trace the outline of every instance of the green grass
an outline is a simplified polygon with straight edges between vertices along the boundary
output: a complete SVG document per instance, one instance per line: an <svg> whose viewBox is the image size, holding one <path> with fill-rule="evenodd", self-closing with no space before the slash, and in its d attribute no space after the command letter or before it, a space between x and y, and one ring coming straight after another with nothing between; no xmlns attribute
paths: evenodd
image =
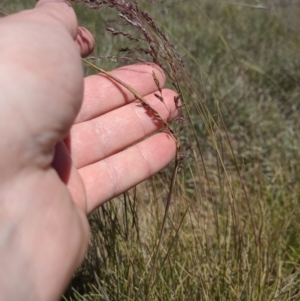
<svg viewBox="0 0 300 301"><path fill-rule="evenodd" d="M261 1L267 9L254 7L257 1L244 1L248 6L243 6L241 1L232 2L223 0L208 1L200 0L172 1L168 0L154 5L140 1L145 10L150 13L158 25L170 38L185 63L187 72L177 76L186 106L184 112L187 124L183 131L178 134L184 149L192 144L192 149L187 151L182 170L177 177L166 222L163 227L161 244L157 249L173 167L171 166L131 191L103 206L90 217L93 238L87 258L82 267L76 274L65 296L65 300L185 300L189 301L210 300L300 300L300 98L300 37L297 25L300 14L300 7L296 4L280 5L274 1ZM118 55L118 49L128 44L125 39L112 36L104 30L109 24L106 19L115 18L116 14L109 10L90 11L82 5L75 5L80 22L94 33L97 43L94 56ZM0 9L10 13L24 7L32 5L33 1L14 1L0 3ZM106 60L96 60L102 68L108 70L121 64ZM87 73L94 72L87 68Z"/></svg>

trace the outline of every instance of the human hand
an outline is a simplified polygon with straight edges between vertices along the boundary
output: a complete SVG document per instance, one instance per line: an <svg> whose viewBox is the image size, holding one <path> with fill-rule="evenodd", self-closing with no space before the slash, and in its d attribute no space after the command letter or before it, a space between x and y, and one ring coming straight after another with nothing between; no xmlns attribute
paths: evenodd
<svg viewBox="0 0 300 301"><path fill-rule="evenodd" d="M57 0L51 4L47 1L40 1L37 8L7 17L0 20L1 47L0 62L0 83L1 87L0 104L0 131L1 135L0 154L0 293L2 300L54 300L59 299L72 275L83 259L89 241L89 228L86 215L109 199L121 193L155 173L169 163L175 155L176 147L174 140L166 133L159 133L140 142L143 138L156 131L161 125L153 120L142 107L138 106L130 92L103 75L94 75L84 79L80 57L92 52L94 43L91 34L83 28L78 29L76 17L71 7L57 5L65 2ZM157 100L153 93L157 90L152 75L153 69L163 87L164 75L158 67L145 65L135 65L113 70L113 74L130 85L147 99L151 105L164 118L169 120L177 114L173 100L175 93L169 90L163 90L164 104Z"/></svg>

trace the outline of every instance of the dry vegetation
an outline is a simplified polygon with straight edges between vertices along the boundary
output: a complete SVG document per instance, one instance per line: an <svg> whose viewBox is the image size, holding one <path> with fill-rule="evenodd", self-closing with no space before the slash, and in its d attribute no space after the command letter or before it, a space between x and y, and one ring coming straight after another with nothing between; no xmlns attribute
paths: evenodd
<svg viewBox="0 0 300 301"><path fill-rule="evenodd" d="M300 42L298 24L300 8L296 1L243 1L207 0L125 1L121 0L101 1L82 1L98 9L90 9L82 3L74 5L81 22L93 32L98 43L91 62L107 70L122 64L143 61L154 61L163 67L169 78L168 85L179 92L185 105L182 111L186 122L182 128L182 118L170 125L180 141L180 155L184 156L181 172L177 173L177 165L169 167L145 183L105 205L90 216L93 239L85 263L75 276L63 300L165 300L209 301L218 300L300 300L300 101L300 58L299 54ZM21 1L4 1L0 8L10 13L21 8ZM176 177L174 188L170 187L174 173ZM32 5L33 1L22 1L22 5ZM87 66L87 73L96 72Z"/></svg>

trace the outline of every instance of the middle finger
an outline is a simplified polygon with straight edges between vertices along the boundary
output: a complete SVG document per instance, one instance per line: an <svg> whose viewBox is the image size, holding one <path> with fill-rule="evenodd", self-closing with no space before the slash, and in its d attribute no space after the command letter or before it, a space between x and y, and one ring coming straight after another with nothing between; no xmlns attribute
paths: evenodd
<svg viewBox="0 0 300 301"><path fill-rule="evenodd" d="M116 109L101 116L85 122L75 124L71 130L70 150L74 164L78 168L91 164L112 155L137 142L154 132L164 125L147 110L138 104L140 103L136 101ZM175 92L168 89L163 89L162 92L163 101L159 100L153 93L145 97L150 106L159 113L164 120L169 121L177 115L177 111L174 101Z"/></svg>

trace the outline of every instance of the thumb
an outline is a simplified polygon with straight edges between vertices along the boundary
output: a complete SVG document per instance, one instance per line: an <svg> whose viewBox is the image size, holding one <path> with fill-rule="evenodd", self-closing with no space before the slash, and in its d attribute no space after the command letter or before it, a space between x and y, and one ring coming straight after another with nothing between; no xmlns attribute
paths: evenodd
<svg viewBox="0 0 300 301"><path fill-rule="evenodd" d="M57 4L63 1L57 1L53 4L43 2L39 3L37 8L29 10L0 19L0 33L1 37L0 44L1 51L0 58L1 71L0 76L1 87L0 104L0 132L3 141L0 146L0 152L4 157L3 164L7 167L4 173L10 175L27 166L49 167L53 158L55 144L66 136L81 106L83 90L83 71L79 53L72 37L77 30L77 22L75 14L71 7ZM6 162L11 162L10 167Z"/></svg>
<svg viewBox="0 0 300 301"><path fill-rule="evenodd" d="M68 31L77 44L82 57L89 55L94 49L95 43L94 39L91 33L87 29L82 27L78 27L77 19L74 11L68 1L60 0L41 0L37 2L36 8L39 12L40 17L45 18L49 18L53 24L57 22L61 25L65 26Z"/></svg>
<svg viewBox="0 0 300 301"><path fill-rule="evenodd" d="M34 10L30 11L38 21L50 23L53 25L64 26L70 34L75 41L77 36L78 24L76 15L70 4L66 1L62 0L40 0L36 5Z"/></svg>

